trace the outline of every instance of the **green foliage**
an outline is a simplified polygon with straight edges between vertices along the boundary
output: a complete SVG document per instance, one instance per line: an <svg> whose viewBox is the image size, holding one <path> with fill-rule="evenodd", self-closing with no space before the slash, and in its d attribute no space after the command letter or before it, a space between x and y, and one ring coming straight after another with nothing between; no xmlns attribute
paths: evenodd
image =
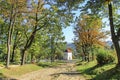
<svg viewBox="0 0 120 80"><path fill-rule="evenodd" d="M96 59L99 65L102 65L114 62L115 60L115 58L110 52L103 49L101 49L97 52L99 53L95 56L98 57Z"/></svg>
<svg viewBox="0 0 120 80"><path fill-rule="evenodd" d="M12 44L9 44L11 48L10 52L15 51L15 55L13 52L13 57L11 52L10 56L11 55L7 62L8 63L10 58L11 60L12 63L14 61L15 64L20 62L20 59L22 54L20 54L20 50L25 50L26 61L23 62L25 62L32 61L32 57L36 57L34 58L38 61L41 59L45 59L50 57L50 53L52 52L50 46L54 46L54 50L55 56L60 57L62 56L62 52L65 48L65 43L63 43L64 39L63 33L62 31L63 27L67 27L73 19L72 19L73 17L71 13L68 16L68 11L67 13L61 9L60 8L60 7L55 4L48 4L48 2L45 2L41 0L36 2L37 1L27 1L26 3L26 0L18 1L12 1L6 0L8 1L0 1L0 15L3 15L1 16L0 17L0 56L0 61L5 62L6 62L7 52L7 46L2 47L4 46L1 45L7 45L7 39L9 39L11 43ZM11 27L10 31L11 36L10 40L7 35L8 33L8 27ZM53 44L51 44L51 40L52 42L50 35L54 38L53 40ZM47 4L50 6L46 8L43 6L45 5ZM36 3L39 2L39 4ZM14 60L12 60L13 58ZM19 14L16 14L17 13ZM13 25L10 25L11 24ZM23 58L22 59L23 61Z"/></svg>
<svg viewBox="0 0 120 80"><path fill-rule="evenodd" d="M94 55L93 50L94 52L94 46L99 45L104 46L104 41L101 39L105 39L106 37L105 33L101 31L101 29L102 21L100 17L96 15L91 15L83 14L85 15L81 15L80 18L76 19L77 23L74 29L75 29L74 33L76 38L75 38L74 42L77 49L77 51L81 52L80 51L80 47L83 54L84 54L83 57L88 57L88 61L90 61L90 55L92 55L92 60L94 59ZM86 58L85 60L87 60Z"/></svg>
<svg viewBox="0 0 120 80"><path fill-rule="evenodd" d="M0 62L0 67L4 67L3 63Z"/></svg>
<svg viewBox="0 0 120 80"><path fill-rule="evenodd" d="M21 54L20 56L20 51L21 50L17 49L15 50L14 63L15 64L20 64L20 61L21 57L20 59Z"/></svg>
<svg viewBox="0 0 120 80"><path fill-rule="evenodd" d="M6 57L8 56L5 54L6 50L5 45L0 45L0 61L4 62Z"/></svg>

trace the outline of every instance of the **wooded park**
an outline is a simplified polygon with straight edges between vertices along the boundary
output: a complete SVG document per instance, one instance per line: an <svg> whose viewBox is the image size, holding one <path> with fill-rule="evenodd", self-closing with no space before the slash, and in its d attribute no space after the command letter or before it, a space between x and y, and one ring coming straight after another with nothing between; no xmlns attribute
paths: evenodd
<svg viewBox="0 0 120 80"><path fill-rule="evenodd" d="M0 0L0 80L58 80L112 80L112 79L116 80L120 80L120 18L120 0ZM69 27L73 27L74 38L72 43L68 47L68 43L65 40L65 36L63 30Z"/></svg>

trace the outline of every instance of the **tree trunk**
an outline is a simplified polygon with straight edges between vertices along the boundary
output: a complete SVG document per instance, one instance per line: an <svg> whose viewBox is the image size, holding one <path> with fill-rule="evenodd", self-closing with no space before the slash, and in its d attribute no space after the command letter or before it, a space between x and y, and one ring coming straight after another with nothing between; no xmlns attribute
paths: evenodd
<svg viewBox="0 0 120 80"><path fill-rule="evenodd" d="M12 35L13 34L14 26L16 15L16 10L12 10L14 9L14 4L12 2L11 7L10 19L9 17L10 20L8 30L7 43L7 54L6 67L7 69L9 67L10 57L10 53L11 49L10 51L11 47Z"/></svg>
<svg viewBox="0 0 120 80"><path fill-rule="evenodd" d="M24 65L25 63L25 51L27 50L23 49L21 51L21 65Z"/></svg>
<svg viewBox="0 0 120 80"><path fill-rule="evenodd" d="M31 54L31 63L33 63L33 56L34 56L32 52Z"/></svg>
<svg viewBox="0 0 120 80"><path fill-rule="evenodd" d="M82 47L83 55L84 53L83 57L84 55L84 61L87 61L87 57L84 45Z"/></svg>
<svg viewBox="0 0 120 80"><path fill-rule="evenodd" d="M7 54L6 67L7 69L9 66L10 60L10 56L11 46L12 34L13 30L13 26L11 26L11 22L12 23L10 19L10 22L8 32L7 45Z"/></svg>
<svg viewBox="0 0 120 80"><path fill-rule="evenodd" d="M109 12L109 16L110 26L112 39L113 43L115 47L116 52L118 61L117 66L120 66L120 51L119 40L119 36L116 35L115 32L113 21L112 7L112 4L110 2L108 5Z"/></svg>
<svg viewBox="0 0 120 80"><path fill-rule="evenodd" d="M93 51L92 53L92 61L94 61L95 60Z"/></svg>
<svg viewBox="0 0 120 80"><path fill-rule="evenodd" d="M38 20L39 22L38 16L38 12L37 12L35 14L35 26L33 26L34 28L32 33L26 42L23 50L22 51L22 59L21 57L22 61L21 59L21 65L24 65L25 61L25 51L30 48L32 44L36 34L36 32L46 25L47 24L45 24L39 28L38 27ZM39 6L40 2L39 0L37 10L38 11L39 10Z"/></svg>
<svg viewBox="0 0 120 80"><path fill-rule="evenodd" d="M88 51L87 54L88 55L87 58L88 62L90 62L90 55Z"/></svg>
<svg viewBox="0 0 120 80"><path fill-rule="evenodd" d="M54 62L54 51L52 47L51 52L51 63Z"/></svg>
<svg viewBox="0 0 120 80"><path fill-rule="evenodd" d="M16 44L17 40L18 32L17 30L16 34L13 46L13 49L11 58L11 62L15 62L14 61L15 50L17 45L16 46L17 42Z"/></svg>
<svg viewBox="0 0 120 80"><path fill-rule="evenodd" d="M96 60L95 59L94 53L93 46L91 46L91 51L92 57L92 61Z"/></svg>
<svg viewBox="0 0 120 80"><path fill-rule="evenodd" d="M15 51L16 45L15 46L14 44L12 53L11 58L11 62L14 62Z"/></svg>
<svg viewBox="0 0 120 80"><path fill-rule="evenodd" d="M6 68L10 67L9 66L10 58L10 46L11 48L10 41L10 37L8 37L7 48L7 57L6 64Z"/></svg>
<svg viewBox="0 0 120 80"><path fill-rule="evenodd" d="M10 67L9 66L10 60L10 54L11 45L12 33L12 29L13 31L12 27L14 27L10 25L12 25L12 13L14 12L11 11L10 23L9 24L8 30L7 43L7 55L6 64L6 68Z"/></svg>
<svg viewBox="0 0 120 80"><path fill-rule="evenodd" d="M25 45L23 50L21 51L22 59L21 57L22 61L21 59L21 65L24 65L25 61L25 51L31 47L29 46L31 46L33 41L35 37L36 32L37 30L36 31L37 27L36 25L35 28L31 35L27 41Z"/></svg>

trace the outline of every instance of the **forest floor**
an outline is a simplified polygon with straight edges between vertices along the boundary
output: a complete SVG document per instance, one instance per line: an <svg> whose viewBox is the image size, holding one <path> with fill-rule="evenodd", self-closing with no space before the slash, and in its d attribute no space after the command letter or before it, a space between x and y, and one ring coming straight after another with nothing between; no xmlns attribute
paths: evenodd
<svg viewBox="0 0 120 80"><path fill-rule="evenodd" d="M19 80L85 80L85 79L84 75L83 77L81 73L76 71L76 68L75 63L68 62L66 63L63 65L63 64L56 67L46 68L44 68L40 70L29 73L26 74L21 76L18 78L16 79Z"/></svg>

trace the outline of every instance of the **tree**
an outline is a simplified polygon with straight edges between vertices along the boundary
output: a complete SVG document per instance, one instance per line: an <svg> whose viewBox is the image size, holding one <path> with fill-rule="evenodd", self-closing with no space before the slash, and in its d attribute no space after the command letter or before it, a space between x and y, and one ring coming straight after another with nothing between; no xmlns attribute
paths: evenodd
<svg viewBox="0 0 120 80"><path fill-rule="evenodd" d="M53 15L50 15L51 19L50 17L50 22L49 26L48 30L49 28L48 34L50 38L50 42L51 52L50 56L51 54L51 62L54 62L55 56L58 49L58 48L61 49L60 45L59 47L60 44L58 43L64 44L63 39L64 41L64 37L62 32L62 28L63 26L60 21L61 21L61 17L57 12L58 10L56 6L51 6L50 11Z"/></svg>
<svg viewBox="0 0 120 80"><path fill-rule="evenodd" d="M101 40L105 38L105 34L104 33L100 31L102 25L102 21L101 20L98 16L92 15L83 15L80 20L78 20L77 26L75 28L75 33L76 37L77 37L75 41L77 41L76 48L77 46L80 50L80 46L82 50L83 55L84 53L85 60L91 61L90 60L90 51L92 54L92 60L94 57L93 49L95 45L100 45L104 46L104 42Z"/></svg>
<svg viewBox="0 0 120 80"><path fill-rule="evenodd" d="M113 14L112 10L117 10L113 12L115 12L118 12L119 10L120 1L118 0L89 0L85 1L87 0L81 0L84 2L82 3L78 2L77 4L84 4L84 6L82 6L79 8L77 9L80 9L83 15L84 14L94 14L98 15L103 18L109 18L110 24L110 28L112 40L114 44L118 60L118 65L120 65L120 52L119 39L119 35L115 35L117 34L116 31L117 30L119 32L119 27L118 27L120 24L118 22L120 21L117 20L117 24L113 24L116 23L115 18L115 17L114 13ZM70 0L57 0L62 3L62 2L67 5L70 5L70 6L75 7L75 5L71 5L70 4L70 3L67 2ZM107 3L108 7L109 13L108 15L107 8L105 7ZM74 3L78 1L77 0L75 1L74 2ZM112 7L114 6L114 9ZM67 8L69 7L64 7ZM114 5L112 5L113 3ZM117 19L118 17L119 17L118 15ZM117 27L118 29L116 29ZM66 2L68 3L65 3Z"/></svg>
<svg viewBox="0 0 120 80"><path fill-rule="evenodd" d="M50 41L48 40L50 40L48 36L48 29L43 30L45 29L43 29L38 32L37 33L35 38L33 42L33 43L28 51L29 55L28 53L27 56L30 56L30 60L31 62L34 61L34 57L38 63L41 59L48 59L50 51L49 43Z"/></svg>
<svg viewBox="0 0 120 80"><path fill-rule="evenodd" d="M101 1L97 0L88 0L85 6L85 7L82 8L83 11L87 11L88 13L94 11L96 11L99 16L100 14L103 19L103 16L109 18L109 23L110 21L109 25L110 25L111 36L113 43L115 47L116 52L118 61L118 67L120 64L120 50L119 39L119 35L117 35L117 32L119 32L119 27L118 27L120 24L118 23L119 19L119 16L115 15L118 14L119 7L118 9L119 6L120 8L119 4L120 6L120 1L118 0L99 0ZM107 3L109 12L106 13L107 8L105 7ZM95 3L94 4L94 5L91 4ZM113 4L115 5L112 5ZM93 6L90 6L91 5Z"/></svg>
<svg viewBox="0 0 120 80"><path fill-rule="evenodd" d="M43 14L43 9L44 11L43 7L44 3L43 0L38 0L38 2L33 1L31 4L32 6L30 11L28 12L31 13L29 17L28 15L28 19L25 20L27 20L27 24L28 22L30 26L31 24L32 28L31 31L30 29L31 33L28 37L27 35L27 39L23 48L21 51L21 57L22 57L21 61L21 65L24 65L25 63L25 52L28 48L29 49L33 42L36 34L37 32L38 31L44 27L46 27L47 23L46 14Z"/></svg>
<svg viewBox="0 0 120 80"><path fill-rule="evenodd" d="M7 37L6 38L7 29L6 31L7 23L5 23L3 18L0 16L0 61L5 61L6 59L6 52L5 54L6 50L6 43L7 39L6 41Z"/></svg>
<svg viewBox="0 0 120 80"><path fill-rule="evenodd" d="M7 52L6 67L8 68L10 60L10 56L11 46L12 42L11 42L12 40L12 36L14 28L14 23L15 25L16 18L21 7L22 9L25 5L25 0L20 1L10 0L6 0L4 1L0 1L1 10L1 14L2 14L4 19L8 24L7 23L8 27L7 42Z"/></svg>
<svg viewBox="0 0 120 80"><path fill-rule="evenodd" d="M117 33L119 34L116 34L115 32L115 28L113 22L113 16L112 12L113 14L112 10L112 6L111 2L108 3L109 17L110 24L111 34L112 40L114 44L117 55L118 61L118 66L120 66L120 44L119 46L120 37L119 32L120 34L120 27L119 29Z"/></svg>

